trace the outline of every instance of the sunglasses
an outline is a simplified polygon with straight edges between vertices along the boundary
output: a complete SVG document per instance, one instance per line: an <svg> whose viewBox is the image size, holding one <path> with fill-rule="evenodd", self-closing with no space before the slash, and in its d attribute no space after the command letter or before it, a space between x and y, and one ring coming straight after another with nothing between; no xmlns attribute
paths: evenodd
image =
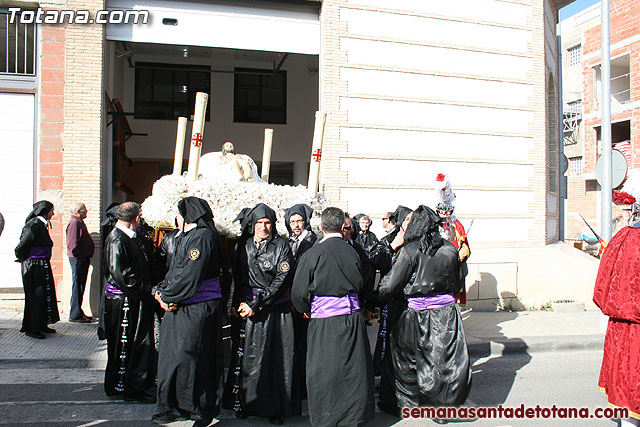
<svg viewBox="0 0 640 427"><path fill-rule="evenodd" d="M350 230L353 228L350 226L344 226L343 229L346 230Z"/></svg>

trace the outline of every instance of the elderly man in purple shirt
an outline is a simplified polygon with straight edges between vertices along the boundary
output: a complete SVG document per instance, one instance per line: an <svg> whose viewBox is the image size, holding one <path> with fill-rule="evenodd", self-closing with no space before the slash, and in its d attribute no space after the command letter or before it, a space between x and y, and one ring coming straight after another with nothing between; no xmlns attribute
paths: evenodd
<svg viewBox="0 0 640 427"><path fill-rule="evenodd" d="M72 271L72 289L70 305L70 322L87 323L92 321L91 317L84 314L81 307L91 258L94 253L94 243L83 220L87 217L87 209L84 203L78 202L71 205L71 217L66 229L67 254L69 258Z"/></svg>

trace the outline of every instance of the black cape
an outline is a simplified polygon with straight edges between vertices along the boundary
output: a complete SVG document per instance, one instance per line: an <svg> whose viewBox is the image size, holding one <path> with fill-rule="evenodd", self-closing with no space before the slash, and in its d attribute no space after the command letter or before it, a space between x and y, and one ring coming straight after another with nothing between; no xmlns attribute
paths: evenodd
<svg viewBox="0 0 640 427"><path fill-rule="evenodd" d="M366 232L361 230L357 236L354 240L362 246L367 253L377 244L379 240L376 235L372 232L368 230Z"/></svg>
<svg viewBox="0 0 640 427"><path fill-rule="evenodd" d="M384 371L391 383L398 407L439 406L456 406L464 403L471 386L471 370L461 317L456 303L444 307L417 311L407 307L402 313L390 333L390 343ZM405 244L400 250L391 271L381 281L379 291L382 304L397 292L401 292L406 296L417 296L458 292L463 283L460 262L457 251L453 245L445 241L430 256L429 249L420 246L425 243L417 240Z"/></svg>
<svg viewBox="0 0 640 427"><path fill-rule="evenodd" d="M58 309L53 274L50 263L50 259L44 258L29 258L29 253L33 247L43 247L52 248L53 244L47 228L43 222L32 213L22 230L20 241L15 249L16 258L21 261L21 269L25 298L25 307L21 332L29 332L34 333L43 331L50 324L56 323L60 319ZM49 212L53 205L45 212L37 212L38 215ZM34 212L36 207L34 204Z"/></svg>
<svg viewBox="0 0 640 427"><path fill-rule="evenodd" d="M154 283L158 284L163 281L171 265L176 246L176 236L180 230L174 229L165 234L157 248L152 259L152 271L151 271Z"/></svg>
<svg viewBox="0 0 640 427"><path fill-rule="evenodd" d="M293 375L294 369L294 332L293 319L289 302L280 302L290 286L290 282L287 278L292 262L291 251L286 239L274 234L257 248L251 236L240 241L236 246L233 259L234 292L235 308L242 301L246 301L255 313L252 317L236 322L234 349L225 388L223 408L241 411L248 415L263 416L279 416L289 417L301 414L301 404L299 395L295 390ZM250 224L252 228L255 220L266 217L267 209L261 208L260 212ZM252 301L248 297L252 289L261 291Z"/></svg>
<svg viewBox="0 0 640 427"><path fill-rule="evenodd" d="M105 373L105 391L107 395L128 394L140 393L154 385L157 361L154 340L154 302L151 292L151 283L146 256L143 251L141 242L128 236L118 228L114 228L105 241L104 255L105 281L123 292L123 295L106 295L104 299L104 326L108 349L108 358Z"/></svg>
<svg viewBox="0 0 640 427"><path fill-rule="evenodd" d="M325 318L312 318L309 323L308 338L308 347L313 350L307 353L307 387L311 425L316 426L331 426L340 425L359 426L374 418L374 389L373 370L367 333L361 313ZM313 298L319 296L344 296L350 293L361 293L365 287L360 259L356 251L339 237L332 237L317 244L302 256L294 280L291 297L293 306L297 311L309 313Z"/></svg>
<svg viewBox="0 0 640 427"><path fill-rule="evenodd" d="M297 204L286 210L284 215L285 225L289 233L289 243L293 257L292 267L289 273L290 277L294 277L298 262L301 256L315 244L318 238L312 230L309 222L312 216L313 210L309 205L303 204ZM306 398L306 372L307 334L309 319L304 317L302 313L293 312L294 328L294 375L296 391L302 398ZM305 222L305 229L298 238L294 237L290 224L290 217L295 214L300 215Z"/></svg>
<svg viewBox="0 0 640 427"><path fill-rule="evenodd" d="M212 419L219 414L222 395L223 365L222 324L223 303L221 298L189 304L181 303L194 296L204 280L220 277L221 255L218 251L214 234L208 227L198 227L175 238L175 247L170 268L164 281L159 287L164 302L172 302L178 304L178 310L166 312L162 320L159 352L158 371L157 413L178 409L205 419Z"/></svg>

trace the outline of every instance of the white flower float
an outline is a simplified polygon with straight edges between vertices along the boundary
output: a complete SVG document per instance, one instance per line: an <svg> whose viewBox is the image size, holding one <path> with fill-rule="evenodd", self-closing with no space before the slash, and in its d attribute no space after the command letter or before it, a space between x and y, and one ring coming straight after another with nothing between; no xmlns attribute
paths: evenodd
<svg viewBox="0 0 640 427"><path fill-rule="evenodd" d="M264 203L273 209L277 216L277 232L282 235L287 235L284 219L284 209L299 203L309 204L315 211L311 223L313 230L319 230L320 214L329 204L328 200L321 194L313 196L304 185L295 186L268 184L261 180L238 181L225 170L216 171L215 165L220 157L220 153L210 153L202 156L200 167L200 177L195 181L190 182L186 176L168 175L161 177L153 186L152 195L145 200L142 205L143 217L150 226L164 228L173 228L176 215L178 201L187 196L194 196L207 200L212 210L217 229L224 236L232 238L240 236L240 224L233 221L241 210L246 207L252 207L259 203ZM252 169L255 169L255 164L251 161Z"/></svg>

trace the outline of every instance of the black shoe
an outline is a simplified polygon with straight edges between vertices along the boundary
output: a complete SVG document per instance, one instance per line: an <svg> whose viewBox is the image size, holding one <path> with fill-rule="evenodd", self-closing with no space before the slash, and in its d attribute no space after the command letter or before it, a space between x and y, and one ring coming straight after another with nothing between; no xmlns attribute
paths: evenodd
<svg viewBox="0 0 640 427"><path fill-rule="evenodd" d="M284 424L284 420L282 416L273 416L269 417L269 422L274 425L282 425Z"/></svg>
<svg viewBox="0 0 640 427"><path fill-rule="evenodd" d="M69 322L74 323L91 323L91 320L88 319L83 317L79 317L74 319L72 318L69 319Z"/></svg>
<svg viewBox="0 0 640 427"><path fill-rule="evenodd" d="M45 339L45 337L42 333L38 332L25 332L25 335L32 338L41 339Z"/></svg>
<svg viewBox="0 0 640 427"><path fill-rule="evenodd" d="M193 424L193 427L207 427L212 423L213 419L198 418L198 420L197 418Z"/></svg>
<svg viewBox="0 0 640 427"><path fill-rule="evenodd" d="M179 408L177 408L177 411L179 415L176 415L179 417L175 420L178 421L184 421L192 419L191 417L191 413L188 411L183 410ZM193 418L194 420L198 418Z"/></svg>
<svg viewBox="0 0 640 427"><path fill-rule="evenodd" d="M379 401L377 405L380 410L388 414L392 415L396 417L400 417L400 410L396 406L382 402Z"/></svg>
<svg viewBox="0 0 640 427"><path fill-rule="evenodd" d="M249 416L246 412L242 411L238 411L235 413L235 417L238 419L247 419Z"/></svg>
<svg viewBox="0 0 640 427"><path fill-rule="evenodd" d="M143 403L147 404L156 403L156 399L155 396L151 396L143 393L131 393L133 394L128 394L123 397L123 400L129 402L136 402Z"/></svg>
<svg viewBox="0 0 640 427"><path fill-rule="evenodd" d="M188 419L181 415L177 415L170 411L159 413L153 415L151 420L156 424L163 425L178 421L185 421Z"/></svg>
<svg viewBox="0 0 640 427"><path fill-rule="evenodd" d="M46 327L42 330L42 332L47 333L56 333L56 330L52 328Z"/></svg>

